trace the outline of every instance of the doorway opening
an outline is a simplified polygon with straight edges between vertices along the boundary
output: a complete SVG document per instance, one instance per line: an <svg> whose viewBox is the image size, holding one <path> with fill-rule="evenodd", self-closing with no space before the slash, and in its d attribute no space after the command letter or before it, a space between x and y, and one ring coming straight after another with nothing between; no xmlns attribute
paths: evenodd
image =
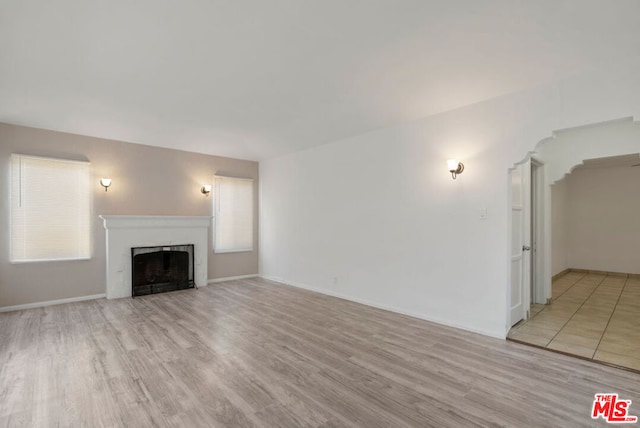
<svg viewBox="0 0 640 428"><path fill-rule="evenodd" d="M509 257L507 277L509 281L506 296L506 334L517 323L530 317L536 305L546 304L552 296L552 276L560 272L556 267L558 257L556 250L552 252L551 231L551 186L560 181L577 166L582 165L585 160L619 156L637 152L640 139L640 123L634 121L632 116L613 120L554 131L551 136L540 141L533 152L529 153L526 158L509 169L509 204L508 227ZM526 252L533 253L530 257Z"/></svg>
<svg viewBox="0 0 640 428"><path fill-rule="evenodd" d="M509 339L563 353L640 372L640 254L640 230L637 226L637 213L640 209L640 154L635 153L583 160L552 185L546 185L537 175L531 162L531 273L530 313L525 313L522 320L516 320L508 335ZM545 247L548 243L552 278L551 299L537 304L539 284L544 284L544 259L536 249ZM535 230L544 229L545 212L534 206L540 183L549 195L548 236ZM536 276L542 272L542 281Z"/></svg>

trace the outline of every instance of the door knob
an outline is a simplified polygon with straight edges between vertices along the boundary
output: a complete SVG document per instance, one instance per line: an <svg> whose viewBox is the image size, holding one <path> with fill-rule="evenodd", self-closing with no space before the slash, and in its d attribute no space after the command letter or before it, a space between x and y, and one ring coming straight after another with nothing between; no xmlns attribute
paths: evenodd
<svg viewBox="0 0 640 428"><path fill-rule="evenodd" d="M531 247L529 246L523 245L522 250L523 251L530 251L531 249Z"/></svg>

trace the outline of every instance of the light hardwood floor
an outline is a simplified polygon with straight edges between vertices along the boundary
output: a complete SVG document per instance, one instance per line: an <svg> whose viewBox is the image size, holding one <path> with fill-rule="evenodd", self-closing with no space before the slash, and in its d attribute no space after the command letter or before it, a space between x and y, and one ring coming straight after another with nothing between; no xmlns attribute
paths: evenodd
<svg viewBox="0 0 640 428"><path fill-rule="evenodd" d="M345 426L371 427L564 426L604 426L603 421L591 421L590 412L595 392L617 392L621 398L633 400L631 414L640 415L640 375L499 339L490 338L260 279L223 283L201 288L133 299L99 300L0 314L0 426L119 426L322 427Z"/></svg>

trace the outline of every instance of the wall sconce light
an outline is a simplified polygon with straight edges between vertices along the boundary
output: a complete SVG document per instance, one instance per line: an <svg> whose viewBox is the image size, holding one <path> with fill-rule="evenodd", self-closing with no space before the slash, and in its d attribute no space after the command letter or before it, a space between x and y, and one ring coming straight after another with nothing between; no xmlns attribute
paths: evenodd
<svg viewBox="0 0 640 428"><path fill-rule="evenodd" d="M105 188L105 192L107 192L109 187L111 186L112 180L111 178L101 178L100 180L100 184Z"/></svg>
<svg viewBox="0 0 640 428"><path fill-rule="evenodd" d="M464 166L463 163L455 159L451 159L447 161L448 167L449 170L452 175L452 177L455 181L457 175L461 174L464 170Z"/></svg>
<svg viewBox="0 0 640 428"><path fill-rule="evenodd" d="M203 185L200 190L205 196L209 196L210 193L212 189L212 186L209 184L205 184L207 185Z"/></svg>

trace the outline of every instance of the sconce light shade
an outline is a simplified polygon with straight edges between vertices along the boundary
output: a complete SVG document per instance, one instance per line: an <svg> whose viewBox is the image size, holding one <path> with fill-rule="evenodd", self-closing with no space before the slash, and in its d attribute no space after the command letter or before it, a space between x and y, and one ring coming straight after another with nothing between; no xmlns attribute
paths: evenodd
<svg viewBox="0 0 640 428"><path fill-rule="evenodd" d="M100 184L105 188L105 193L111 185L112 181L112 179L110 178L101 178L100 180Z"/></svg>
<svg viewBox="0 0 640 428"><path fill-rule="evenodd" d="M209 196L209 195L212 189L212 187L210 184L206 184L202 186L200 190L201 190L201 194L202 192L205 196Z"/></svg>
<svg viewBox="0 0 640 428"><path fill-rule="evenodd" d="M462 173L464 170L464 164L456 159L451 159L447 161L449 171L452 175L452 177L455 181L457 175Z"/></svg>

